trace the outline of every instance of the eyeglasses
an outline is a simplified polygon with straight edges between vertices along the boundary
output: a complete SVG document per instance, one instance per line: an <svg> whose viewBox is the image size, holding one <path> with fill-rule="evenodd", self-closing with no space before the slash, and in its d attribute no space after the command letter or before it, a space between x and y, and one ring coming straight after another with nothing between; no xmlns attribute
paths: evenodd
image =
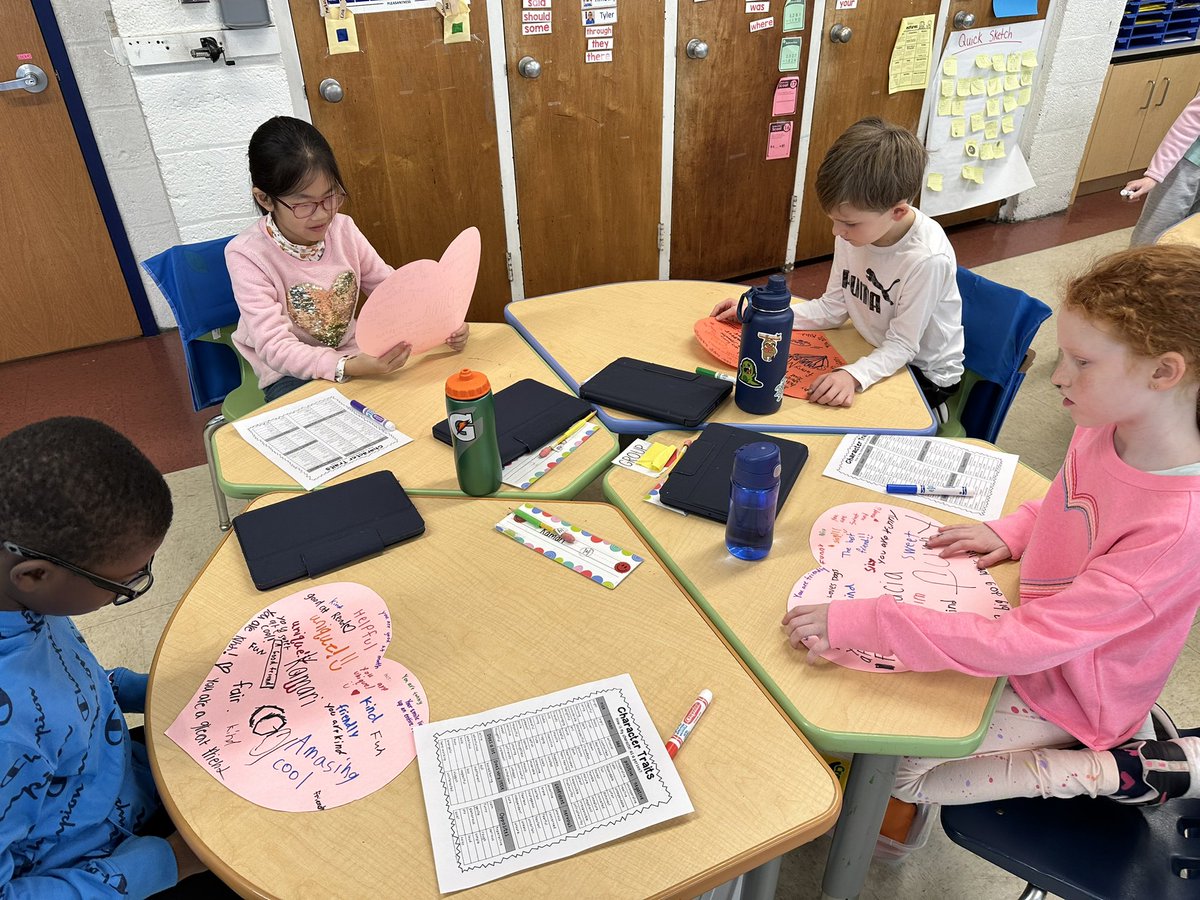
<svg viewBox="0 0 1200 900"><path fill-rule="evenodd" d="M290 204L277 197L273 198L276 202L290 210L297 219L304 220L310 218L315 214L318 206L328 212L335 213L344 203L348 198L348 194L338 191L318 201L313 201Z"/></svg>
<svg viewBox="0 0 1200 900"><path fill-rule="evenodd" d="M95 586L116 595L113 601L113 605L122 605L136 599L144 594L152 587L154 580L151 570L153 556L145 567L129 579L123 582L114 581L97 575L54 556L25 548L8 541L2 541L0 545L5 551L29 560L38 560L45 561L65 569L87 580Z"/></svg>

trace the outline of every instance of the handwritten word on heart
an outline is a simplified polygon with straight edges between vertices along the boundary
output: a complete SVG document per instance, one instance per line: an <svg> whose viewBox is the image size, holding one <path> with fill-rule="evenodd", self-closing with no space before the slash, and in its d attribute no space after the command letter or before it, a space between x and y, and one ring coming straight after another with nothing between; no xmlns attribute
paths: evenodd
<svg viewBox="0 0 1200 900"><path fill-rule="evenodd" d="M476 283L481 253L480 233L476 227L469 227L454 239L438 261L423 259L411 262L396 270L374 289L359 316L356 334L358 344L365 353L379 357L402 342L412 344L412 354L422 353L439 345L464 323Z"/></svg>
<svg viewBox="0 0 1200 900"><path fill-rule="evenodd" d="M1010 609L1009 603L986 569L976 569L973 556L961 555L944 559L924 545L942 524L922 513L879 503L850 503L830 508L817 519L810 534L810 548L819 565L795 583L787 607L889 595L899 601L952 614L966 612L997 618ZM850 668L866 671L908 671L907 667L895 657L849 648L836 648L823 654L824 658Z"/></svg>
<svg viewBox="0 0 1200 900"><path fill-rule="evenodd" d="M846 360L835 350L822 332L792 332L784 394L796 398L805 399L809 387L818 376L845 364ZM741 330L740 324L719 321L712 317L704 317L694 324L694 334L707 352L728 367L737 368L739 361Z"/></svg>
<svg viewBox="0 0 1200 900"><path fill-rule="evenodd" d="M391 619L382 597L360 584L342 582L316 586L283 598L255 614L235 635L189 703L165 733L221 783L249 801L268 808L296 812L329 809L366 796L397 777L416 756L411 727L429 721L425 693L416 677L404 666L383 657L391 638Z"/></svg>

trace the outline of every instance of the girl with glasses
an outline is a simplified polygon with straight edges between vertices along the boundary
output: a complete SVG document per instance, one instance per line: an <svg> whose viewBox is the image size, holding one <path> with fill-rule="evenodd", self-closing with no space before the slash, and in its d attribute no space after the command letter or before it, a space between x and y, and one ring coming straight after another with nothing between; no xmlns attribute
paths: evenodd
<svg viewBox="0 0 1200 900"><path fill-rule="evenodd" d="M256 373L268 402L313 379L342 383L353 377L386 375L404 366L412 347L403 342L377 358L361 352L355 340L356 313L360 292L370 294L393 270L374 249L349 217L338 212L348 199L332 148L316 128L300 119L280 116L263 123L251 138L248 152L253 198L262 216L229 242L225 255L241 317L232 340ZM461 351L469 335L466 324L445 339L448 346Z"/></svg>

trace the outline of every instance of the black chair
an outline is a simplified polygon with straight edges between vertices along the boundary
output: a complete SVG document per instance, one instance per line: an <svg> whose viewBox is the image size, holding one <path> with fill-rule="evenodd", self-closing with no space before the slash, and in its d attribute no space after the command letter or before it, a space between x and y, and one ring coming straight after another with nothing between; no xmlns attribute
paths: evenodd
<svg viewBox="0 0 1200 900"><path fill-rule="evenodd" d="M1025 798L941 808L941 826L953 842L1028 882L1020 900L1043 900L1049 893L1067 900L1195 900L1200 896L1200 856L1200 799L1173 800L1159 806L1129 806L1106 800L1079 797L1068 800ZM1200 729L1180 730L1181 735L1200 736Z"/></svg>

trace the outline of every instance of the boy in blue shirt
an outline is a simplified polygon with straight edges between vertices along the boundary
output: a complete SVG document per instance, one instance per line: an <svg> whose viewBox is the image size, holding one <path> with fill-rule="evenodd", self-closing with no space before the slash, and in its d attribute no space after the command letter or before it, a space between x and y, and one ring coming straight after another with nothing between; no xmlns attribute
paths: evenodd
<svg viewBox="0 0 1200 900"><path fill-rule="evenodd" d="M152 585L151 563L172 519L172 502L165 480L133 444L104 424L85 418L57 418L29 425L0 439L0 457L6 470L0 482L0 898L148 897L205 868L172 828L168 837L141 836L161 809L143 745L130 739L123 712L143 712L147 677L123 668L103 670L68 617L136 599Z"/></svg>

